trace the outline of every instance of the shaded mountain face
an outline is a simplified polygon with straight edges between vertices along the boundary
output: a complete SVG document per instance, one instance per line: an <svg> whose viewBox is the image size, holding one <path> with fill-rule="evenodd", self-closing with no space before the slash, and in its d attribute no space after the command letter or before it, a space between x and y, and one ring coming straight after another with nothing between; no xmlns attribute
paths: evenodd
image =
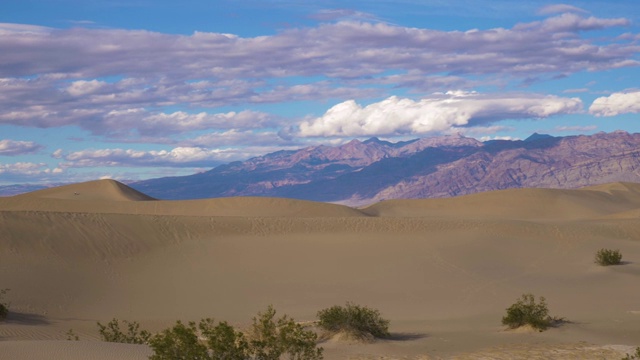
<svg viewBox="0 0 640 360"><path fill-rule="evenodd" d="M156 198L167 199L190 199L235 196L275 196L358 205L396 198L447 197L494 190L525 187L572 188L617 181L640 182L640 135L618 131L587 136L555 137L535 134L523 141L498 140L483 142L457 135L422 139L398 143L392 143L373 138L363 142L355 140L337 147L322 146L310 147L295 151L281 151L239 162L223 165L206 172L189 176L153 179L129 184L134 188Z"/></svg>

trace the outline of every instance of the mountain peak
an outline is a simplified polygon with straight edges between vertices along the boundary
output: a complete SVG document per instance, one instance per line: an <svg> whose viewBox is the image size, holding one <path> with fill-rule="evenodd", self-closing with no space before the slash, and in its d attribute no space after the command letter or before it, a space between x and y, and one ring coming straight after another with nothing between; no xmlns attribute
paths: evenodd
<svg viewBox="0 0 640 360"><path fill-rule="evenodd" d="M365 144L369 144L373 143L382 144L387 143L381 140L377 137L372 137L362 142Z"/></svg>
<svg viewBox="0 0 640 360"><path fill-rule="evenodd" d="M540 134L536 132L534 132L534 133L525 139L524 141L534 141L544 139L549 139L554 138L553 136L546 134Z"/></svg>

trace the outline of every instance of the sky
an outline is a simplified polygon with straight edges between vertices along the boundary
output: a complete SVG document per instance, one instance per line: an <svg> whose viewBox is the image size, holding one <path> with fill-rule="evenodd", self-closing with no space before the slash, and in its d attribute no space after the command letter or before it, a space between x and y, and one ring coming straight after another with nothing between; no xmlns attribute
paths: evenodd
<svg viewBox="0 0 640 360"><path fill-rule="evenodd" d="M535 132L563 136L616 131L640 132L640 6L636 0L599 1L427 0L343 0L339 1L245 0L1 0L0 5L0 184L49 184L109 178L125 181L193 174L223 164L277 151L319 145L337 145L356 139L375 137L394 142L417 138L458 134L479 139L523 139Z"/></svg>

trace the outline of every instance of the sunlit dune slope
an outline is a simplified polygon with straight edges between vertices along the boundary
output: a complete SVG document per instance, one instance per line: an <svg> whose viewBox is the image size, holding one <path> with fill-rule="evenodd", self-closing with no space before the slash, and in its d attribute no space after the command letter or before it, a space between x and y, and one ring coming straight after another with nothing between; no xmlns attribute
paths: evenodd
<svg viewBox="0 0 640 360"><path fill-rule="evenodd" d="M0 198L0 210L21 211L44 211L154 215L207 216L295 217L347 217L358 216L393 217L424 217L447 218L452 217L545 220L571 220L617 216L625 218L634 216L636 210L640 208L640 184L630 183L613 183L572 190L550 189L513 189L474 194L451 198L427 199L400 199L384 201L358 210L347 206L292 199L261 197L238 197L192 200L170 201L156 200L114 180L98 180L37 191L12 197Z"/></svg>
<svg viewBox="0 0 640 360"><path fill-rule="evenodd" d="M61 186L57 187L40 190L15 196L13 198L23 199L27 201L31 199L54 199L84 201L147 201L155 199L125 185L117 181L108 180L98 180Z"/></svg>
<svg viewBox="0 0 640 360"><path fill-rule="evenodd" d="M374 216L391 217L453 217L542 220L572 220L608 216L618 213L628 212L640 208L640 184L628 183L613 183L592 187L573 190L547 189L513 189L474 194L452 198L432 199L424 199L390 200L381 202L362 209L364 213Z"/></svg>
<svg viewBox="0 0 640 360"><path fill-rule="evenodd" d="M203 216L304 217L337 217L366 216L356 209L339 205L301 200L263 197L236 197L194 200L166 201L156 200L121 183L111 180L99 180L36 191L31 193L0 199L0 210L21 211L44 211L90 213L104 213L150 215Z"/></svg>

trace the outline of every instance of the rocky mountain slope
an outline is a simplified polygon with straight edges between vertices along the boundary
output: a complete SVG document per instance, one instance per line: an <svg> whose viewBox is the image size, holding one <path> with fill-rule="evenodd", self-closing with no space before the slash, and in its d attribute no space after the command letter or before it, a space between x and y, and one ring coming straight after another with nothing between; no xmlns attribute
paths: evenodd
<svg viewBox="0 0 640 360"><path fill-rule="evenodd" d="M622 131L584 136L553 137L535 134L525 140L512 141L498 140L483 142L457 135L392 143L373 138L363 142L355 140L337 147L319 146L306 148L296 151L281 151L239 162L223 165L206 172L189 176L154 179L130 184L136 189L154 197L165 199L184 199L233 196L275 196L358 205L394 198L447 197L492 190L526 187L573 188L617 181L640 182L640 134L632 134Z"/></svg>

